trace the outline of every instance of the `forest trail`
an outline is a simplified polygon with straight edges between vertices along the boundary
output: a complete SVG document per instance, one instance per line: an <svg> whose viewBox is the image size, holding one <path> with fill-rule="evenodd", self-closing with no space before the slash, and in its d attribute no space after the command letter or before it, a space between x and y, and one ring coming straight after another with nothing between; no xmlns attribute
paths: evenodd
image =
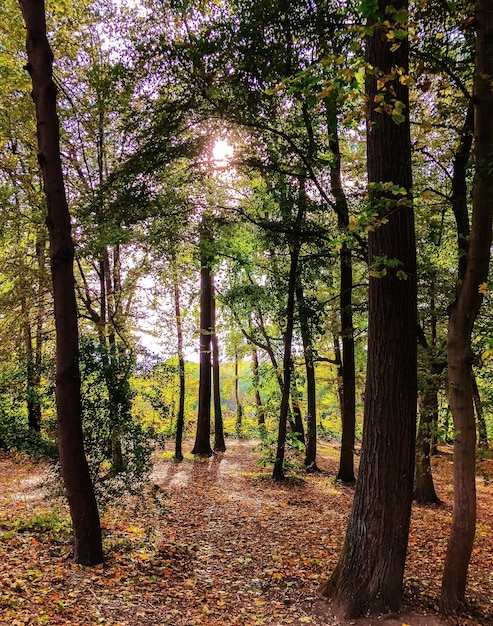
<svg viewBox="0 0 493 626"><path fill-rule="evenodd" d="M12 625L29 624L139 626L175 625L236 626L331 625L344 624L331 614L329 605L319 596L318 587L337 562L353 491L335 481L338 447L323 443L320 448L319 464L324 471L278 485L269 479L270 468L261 469L251 441L227 440L227 453L204 459L194 459L187 454L183 464L172 463L169 453L156 460L151 485L143 498L128 498L118 506L109 508L103 517L106 562L100 566L85 569L70 562L70 535L66 510L56 496L46 496L50 475L47 465L0 454L0 560L0 623ZM477 540L470 571L469 592L473 614L448 623L437 615L436 606L451 509L451 458L447 452L434 459L437 491L446 504L440 507L414 506L403 611L400 615L368 617L346 623L355 625L422 626L493 624L492 519L489 505L492 494L493 460L479 463L478 488L479 508Z"/></svg>

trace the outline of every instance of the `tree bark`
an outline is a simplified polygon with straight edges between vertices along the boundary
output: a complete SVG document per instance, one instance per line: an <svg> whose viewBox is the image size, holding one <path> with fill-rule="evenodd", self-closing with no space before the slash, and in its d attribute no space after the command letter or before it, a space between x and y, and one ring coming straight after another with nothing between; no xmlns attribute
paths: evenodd
<svg viewBox="0 0 493 626"><path fill-rule="evenodd" d="M213 388L214 422L214 443L213 450L216 452L225 452L226 448L224 436L223 420L222 415L220 387L220 369L219 348L218 337L216 327L216 303L214 291L214 277L211 275L212 285L212 299L211 303L212 309L211 321L212 327L212 334L211 338L212 346L212 366Z"/></svg>
<svg viewBox="0 0 493 626"><path fill-rule="evenodd" d="M436 415L438 410L438 406L436 390L426 390L420 397L418 402L420 417L416 445L415 475L414 488L414 498L418 503L425 504L437 504L441 502L437 495L435 490L431 468L430 455L431 457L432 435L433 427L436 422Z"/></svg>
<svg viewBox="0 0 493 626"><path fill-rule="evenodd" d="M207 220L204 216L202 220L200 236L201 280L200 307L200 336L199 391L197 425L195 443L191 454L212 456L213 452L210 442L211 426L211 347L212 325L212 309L213 287L211 277L211 256L208 249L210 245Z"/></svg>
<svg viewBox="0 0 493 626"><path fill-rule="evenodd" d="M471 375L474 406L477 420L478 440L479 447L484 450L487 450L489 446L488 441L487 427L484 415L483 407L475 374L472 371Z"/></svg>
<svg viewBox="0 0 493 626"><path fill-rule="evenodd" d="M239 362L238 353L236 349L235 351L234 360L235 358L234 367L234 389L236 409L236 413L235 428L238 434L240 434L242 426L243 418L243 408L240 400L239 387Z"/></svg>
<svg viewBox="0 0 493 626"><path fill-rule="evenodd" d="M351 252L346 242L343 242L340 254L340 271L341 275L340 284L341 328L342 344L342 393L343 399L341 415L342 423L342 433L339 469L337 479L345 483L351 484L355 482L354 463L355 434L356 426L356 409L355 360L355 352L353 326L352 291L353 285Z"/></svg>
<svg viewBox="0 0 493 626"><path fill-rule="evenodd" d="M290 251L290 269L288 287L288 298L286 308L286 327L284 335L283 375L282 388L282 393L279 422L276 456L273 469L273 479L279 481L284 479L284 464L287 424L289 413L289 404L291 384L291 355L294 324L295 293L298 262L300 251L300 246L299 242L295 242Z"/></svg>
<svg viewBox="0 0 493 626"><path fill-rule="evenodd" d="M316 389L315 366L313 359L313 349L306 305L303 291L303 287L299 284L296 290L296 297L298 305L298 311L305 363L307 392L307 432L304 465L308 471L319 471L316 461L317 449L316 414Z"/></svg>
<svg viewBox="0 0 493 626"><path fill-rule="evenodd" d="M41 410L39 398L39 376L36 367L36 362L33 344L32 330L26 302L24 296L21 297L21 312L23 319L23 328L26 365L26 399L28 418L28 429L39 433L41 429Z"/></svg>
<svg viewBox="0 0 493 626"><path fill-rule="evenodd" d="M260 394L259 383L259 364L257 348L253 345L252 352L252 381L254 390L257 422L259 426L265 425L265 413Z"/></svg>
<svg viewBox="0 0 493 626"><path fill-rule="evenodd" d="M19 0L27 30L27 41L28 69L32 80L37 122L38 160L41 167L48 211L47 220L50 242L50 251L56 333L56 394L60 463L72 520L74 537L74 558L78 563L92 565L102 562L103 556L100 521L92 483L84 450L81 419L80 375L79 370L77 313L73 271L74 249L71 233L70 217L64 185L59 144L59 122L56 109L56 89L52 75L53 56L47 39L44 0Z"/></svg>
<svg viewBox="0 0 493 626"><path fill-rule="evenodd" d="M471 334L483 297L478 287L487 280L492 236L493 200L493 181L491 174L493 147L493 95L490 78L493 74L493 54L491 48L493 37L493 13L490 0L476 0L475 8L476 42L476 55L474 85L474 151L476 168L472 196L472 220L467 258L459 286L457 297L450 311L447 340L447 346L450 406L457 435L454 440L454 490L452 523L445 560L441 597L441 611L447 614L457 612L465 604L465 593L468 567L473 545L476 521L475 455L476 439L476 429L473 403Z"/></svg>
<svg viewBox="0 0 493 626"><path fill-rule="evenodd" d="M375 29L367 40L367 164L371 207L379 217L386 220L369 233L369 263L371 270L369 289L368 357L363 440L360 469L345 540L337 567L321 591L332 597L335 609L347 617L354 617L369 611L397 611L402 597L403 577L409 530L412 498L416 421L417 317L415 240L413 210L410 195L412 186L408 88L399 81L397 69L408 73L408 43L404 38L396 50L385 35L388 23L392 29L393 16L408 10L407 2L400 0L387 10L387 1L379 0L376 6L380 18L371 17L368 24ZM398 259L398 269L384 263L389 260ZM377 76L387 77L383 85L377 87ZM397 101L402 115L394 117Z"/></svg>
<svg viewBox="0 0 493 626"><path fill-rule="evenodd" d="M179 383L179 400L176 427L174 460L180 463L183 459L182 443L183 436L185 413L185 363L183 343L183 335L181 311L180 294L176 262L176 258L172 257L171 266L173 278L175 319L176 323Z"/></svg>
<svg viewBox="0 0 493 626"><path fill-rule="evenodd" d="M341 365L342 386L341 393L341 411L342 433L339 469L337 479L350 485L355 482L354 459L356 416L355 349L354 340L352 295L353 287L352 254L347 242L343 240L340 252L340 311L342 346ZM349 209L341 178L341 158L338 129L337 108L335 97L325 100L330 149L333 156L330 166L331 189L336 202L339 229L343 232L347 231L349 227Z"/></svg>
<svg viewBox="0 0 493 626"><path fill-rule="evenodd" d="M302 414L300 403L300 395L297 388L296 381L296 372L294 359L292 357L290 361L291 373L291 388L290 392L291 402L291 409L288 415L288 423L291 430L300 444L305 445L305 438Z"/></svg>

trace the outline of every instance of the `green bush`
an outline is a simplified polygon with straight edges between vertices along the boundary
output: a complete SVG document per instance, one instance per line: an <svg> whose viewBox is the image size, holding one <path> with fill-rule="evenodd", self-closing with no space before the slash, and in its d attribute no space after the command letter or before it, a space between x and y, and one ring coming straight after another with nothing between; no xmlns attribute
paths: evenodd
<svg viewBox="0 0 493 626"><path fill-rule="evenodd" d="M82 389L82 406L84 443L99 505L103 507L124 493L136 494L141 493L152 468L151 457L155 440L154 433L144 427L132 414L131 409L133 393L130 386L129 381L135 365L133 356L120 351L109 354L99 342L85 338L81 344L80 357Z"/></svg>

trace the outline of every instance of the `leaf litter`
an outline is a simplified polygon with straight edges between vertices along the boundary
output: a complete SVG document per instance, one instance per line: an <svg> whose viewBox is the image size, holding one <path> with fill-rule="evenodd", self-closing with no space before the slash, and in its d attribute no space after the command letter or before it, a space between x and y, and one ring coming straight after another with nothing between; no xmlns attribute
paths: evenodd
<svg viewBox="0 0 493 626"><path fill-rule="evenodd" d="M371 616L343 623L331 613L330 606L319 594L319 586L336 565L344 534L354 489L336 482L338 447L321 443L319 456L320 474L300 474L297 480L279 484L269 480L269 469L260 470L253 442L229 440L227 453L204 459L187 456L181 464L157 457L151 483L142 498L128 497L106 511L102 517L106 559L102 565L90 568L75 565L70 558L71 544L69 516L63 501L46 488L52 479L48 465L0 452L0 623L15 626L27 624L141 626L169 624L175 626L257 626L362 624L396 626L493 625L493 519L491 509L493 460L481 460L478 475L478 526L468 582L468 607L464 616L447 621L437 615L441 576L451 516L452 464L448 449L433 459L436 487L444 505L414 505L401 615Z"/></svg>

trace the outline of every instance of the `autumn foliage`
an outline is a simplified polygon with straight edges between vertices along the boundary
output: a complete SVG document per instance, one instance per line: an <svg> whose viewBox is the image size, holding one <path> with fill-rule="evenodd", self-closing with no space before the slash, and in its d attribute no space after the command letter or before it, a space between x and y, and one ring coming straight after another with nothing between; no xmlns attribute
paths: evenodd
<svg viewBox="0 0 493 626"><path fill-rule="evenodd" d="M227 441L228 453L200 461L186 453L183 464L172 463L171 450L157 458L151 483L143 499L127 498L108 510L102 518L106 559L102 565L84 569L69 558L71 549L70 522L64 503L52 492L49 466L2 453L0 457L1 504L0 531L0 624L106 625L227 625L342 624L330 614L330 607L319 595L320 585L336 565L354 489L336 482L338 452L334 445L320 444L321 474L302 474L284 483L271 482L268 469L260 470L252 442ZM403 613L384 622L390 625L434 626L447 623L437 615L442 569L451 516L452 465L451 448L443 448L433 460L437 489L444 506L414 505L406 570ZM482 460L478 462L478 530L470 569L468 613L456 623L463 625L491 624L493 588L491 575L492 523L491 509L493 460ZM377 617L356 619L352 624L379 624ZM192 449L189 440L184 449Z"/></svg>

